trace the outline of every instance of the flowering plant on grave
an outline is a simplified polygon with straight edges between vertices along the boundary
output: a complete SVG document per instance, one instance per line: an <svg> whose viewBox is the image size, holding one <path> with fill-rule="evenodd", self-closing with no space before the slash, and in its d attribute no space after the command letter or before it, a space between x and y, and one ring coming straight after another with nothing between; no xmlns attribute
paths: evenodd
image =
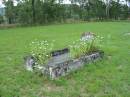
<svg viewBox="0 0 130 97"><path fill-rule="evenodd" d="M46 64L50 58L51 56L50 52L52 51L54 46L53 43L54 42L50 43L47 41L42 40L44 41L36 41L38 40L31 42L30 45L30 52L32 56L36 59L37 63L35 64L41 65Z"/></svg>
<svg viewBox="0 0 130 97"><path fill-rule="evenodd" d="M69 45L70 51L71 56L74 58L78 58L83 55L89 54L93 52L98 51L99 47L100 49L101 42L103 38L104 37L96 36L88 40L82 40L82 39L74 41L72 44L73 45Z"/></svg>

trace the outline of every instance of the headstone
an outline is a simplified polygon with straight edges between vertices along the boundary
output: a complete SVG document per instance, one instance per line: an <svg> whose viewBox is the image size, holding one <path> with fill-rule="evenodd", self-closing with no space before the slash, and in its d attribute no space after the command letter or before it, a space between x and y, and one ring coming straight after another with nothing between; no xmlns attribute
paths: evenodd
<svg viewBox="0 0 130 97"><path fill-rule="evenodd" d="M93 39L95 36L95 34L91 32L84 32L81 36L81 40L83 41L87 41Z"/></svg>
<svg viewBox="0 0 130 97"><path fill-rule="evenodd" d="M35 60L33 56L27 56L24 58L25 62L25 66L28 71L33 71L34 66L35 64Z"/></svg>
<svg viewBox="0 0 130 97"><path fill-rule="evenodd" d="M52 57L61 55L67 53L69 53L69 49L67 48L65 48L61 50L52 51L51 53Z"/></svg>
<svg viewBox="0 0 130 97"><path fill-rule="evenodd" d="M51 52L52 57L50 59L48 65L52 66L56 66L54 65L58 64L68 61L66 60L70 60L70 52L68 48L64 48L66 49L58 50Z"/></svg>

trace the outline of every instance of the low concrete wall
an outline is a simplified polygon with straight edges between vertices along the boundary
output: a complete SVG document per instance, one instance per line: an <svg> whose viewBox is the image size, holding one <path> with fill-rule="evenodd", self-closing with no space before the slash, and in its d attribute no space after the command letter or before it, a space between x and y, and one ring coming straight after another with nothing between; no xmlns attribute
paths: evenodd
<svg viewBox="0 0 130 97"><path fill-rule="evenodd" d="M65 61L65 62L53 65L47 65L47 66L44 71L43 71L45 75L49 76L51 79L55 79L61 76L64 76L68 74L68 73L78 69L81 67L84 67L82 66L89 64L87 63L93 62L97 60L102 58L104 54L103 52L96 52L94 53L93 53L89 55L83 56L78 59L74 59L67 61Z"/></svg>

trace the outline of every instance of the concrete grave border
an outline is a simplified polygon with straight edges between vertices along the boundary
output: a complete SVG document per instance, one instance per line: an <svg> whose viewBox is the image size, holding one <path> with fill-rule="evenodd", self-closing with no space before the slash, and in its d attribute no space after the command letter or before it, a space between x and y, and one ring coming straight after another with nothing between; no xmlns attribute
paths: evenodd
<svg viewBox="0 0 130 97"><path fill-rule="evenodd" d="M50 79L55 79L61 76L64 76L75 70L76 70L84 66L83 66L88 64L92 62L98 61L97 60L102 59L104 55L104 52L103 51L97 51L97 52L94 52L88 55L81 56L80 58L77 58L77 59L72 59L70 58L70 59L68 59L67 60L60 63L56 63L54 64L52 61L51 64L48 62L49 63L43 66L40 66L40 65L29 65L27 64L28 62L27 62L29 59L31 59L31 62L33 58L32 58L32 56L28 57L25 58L25 64L26 64L26 67L28 67L28 66L32 66L32 67L29 67L29 69L28 68L25 69L33 71L33 69L35 69L35 68L39 69L39 71L46 76L48 76ZM34 62L32 62L34 64ZM30 68L32 68L31 70ZM68 52L69 53L69 52ZM31 58L32 58L32 59Z"/></svg>

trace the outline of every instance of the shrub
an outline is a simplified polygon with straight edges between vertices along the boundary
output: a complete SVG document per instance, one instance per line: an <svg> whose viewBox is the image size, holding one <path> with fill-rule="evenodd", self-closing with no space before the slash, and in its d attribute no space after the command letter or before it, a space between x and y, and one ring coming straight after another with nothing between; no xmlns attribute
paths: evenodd
<svg viewBox="0 0 130 97"><path fill-rule="evenodd" d="M70 50L71 57L76 58L78 58L83 55L89 54L93 52L95 52L99 49L101 41L102 41L103 37L101 37L97 36L97 37L92 38L88 40L82 41L84 40L80 40L82 39L73 42L72 45L69 46Z"/></svg>
<svg viewBox="0 0 130 97"><path fill-rule="evenodd" d="M47 63L51 56L50 52L52 51L53 47L54 47L53 43L54 42L50 43L47 41L34 41L30 43L30 52L32 56L36 59L37 63L36 64L42 65Z"/></svg>

